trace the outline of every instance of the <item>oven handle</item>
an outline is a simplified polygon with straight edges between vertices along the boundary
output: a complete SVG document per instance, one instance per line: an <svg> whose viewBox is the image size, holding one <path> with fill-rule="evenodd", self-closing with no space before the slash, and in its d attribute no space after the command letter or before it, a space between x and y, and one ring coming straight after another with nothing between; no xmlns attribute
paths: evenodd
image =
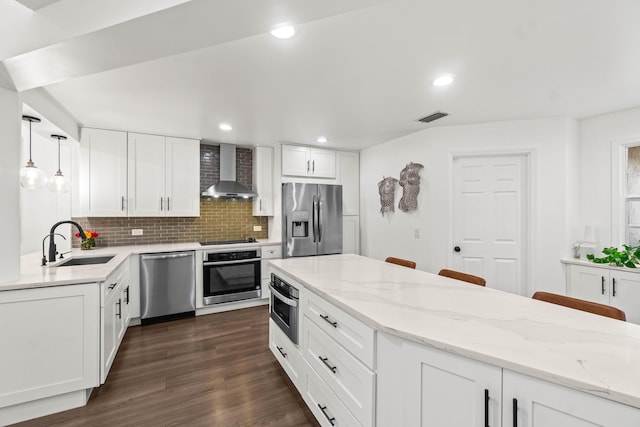
<svg viewBox="0 0 640 427"><path fill-rule="evenodd" d="M277 298L286 304L292 307L297 307L298 305L298 301L294 300L295 299L288 298L281 293L273 287L273 286L270 282L269 286L271 293Z"/></svg>
<svg viewBox="0 0 640 427"><path fill-rule="evenodd" d="M203 266L207 266L226 265L235 264L256 262L262 260L259 258L255 258L253 259L248 259L232 261L225 261L207 262L203 262Z"/></svg>

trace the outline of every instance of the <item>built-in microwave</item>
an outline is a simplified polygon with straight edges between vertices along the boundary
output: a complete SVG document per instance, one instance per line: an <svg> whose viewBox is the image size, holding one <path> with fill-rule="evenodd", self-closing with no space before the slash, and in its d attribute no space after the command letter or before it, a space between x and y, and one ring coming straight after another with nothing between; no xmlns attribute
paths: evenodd
<svg viewBox="0 0 640 427"><path fill-rule="evenodd" d="M272 272L269 286L271 295L270 308L270 317L278 326L290 339L294 344L298 344L299 306L299 291L294 287Z"/></svg>

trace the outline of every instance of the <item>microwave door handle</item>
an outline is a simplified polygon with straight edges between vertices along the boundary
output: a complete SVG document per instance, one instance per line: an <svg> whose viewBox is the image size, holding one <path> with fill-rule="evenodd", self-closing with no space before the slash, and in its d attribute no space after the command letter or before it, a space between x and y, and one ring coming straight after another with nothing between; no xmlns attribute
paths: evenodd
<svg viewBox="0 0 640 427"><path fill-rule="evenodd" d="M229 265L233 264L250 263L262 260L259 258L250 258L252 259L247 259L231 261L221 261L203 262L203 266Z"/></svg>
<svg viewBox="0 0 640 427"><path fill-rule="evenodd" d="M281 293L273 287L273 286L270 282L269 287L270 289L272 294L287 305L293 307L297 307L299 303L295 300L288 298Z"/></svg>

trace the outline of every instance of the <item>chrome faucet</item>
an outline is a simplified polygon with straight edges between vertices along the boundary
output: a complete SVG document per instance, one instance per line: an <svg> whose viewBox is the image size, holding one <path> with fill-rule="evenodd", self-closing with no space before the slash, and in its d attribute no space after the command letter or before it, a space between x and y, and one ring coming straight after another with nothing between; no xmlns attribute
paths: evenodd
<svg viewBox="0 0 640 427"><path fill-rule="evenodd" d="M60 221L53 225L50 231L49 236L49 257L48 261L52 262L56 261L56 254L57 254L55 242L54 242L55 230L59 225L67 223L74 225L78 230L81 238L83 242L86 238L83 228L76 222L69 220L64 221Z"/></svg>

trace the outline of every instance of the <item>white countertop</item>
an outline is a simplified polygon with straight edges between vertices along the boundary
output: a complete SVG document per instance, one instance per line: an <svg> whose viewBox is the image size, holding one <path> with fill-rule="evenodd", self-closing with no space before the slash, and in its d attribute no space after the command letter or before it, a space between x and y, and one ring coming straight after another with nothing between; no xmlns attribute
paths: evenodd
<svg viewBox="0 0 640 427"><path fill-rule="evenodd" d="M333 255L329 256L270 260L271 264L319 295L378 330L460 355L583 391L640 408L640 326L492 289L486 288L356 255Z"/></svg>
<svg viewBox="0 0 640 427"><path fill-rule="evenodd" d="M586 266L596 268L604 268L608 269L628 272L635 273L640 273L640 268L616 267L618 266L608 264L600 263L595 263L591 261L573 258L563 258L560 263L567 264L571 264L575 265Z"/></svg>
<svg viewBox="0 0 640 427"><path fill-rule="evenodd" d="M101 282L132 254L168 252L194 250L212 250L274 245L280 245L279 241L260 238L257 242L206 246L202 246L198 243L172 243L148 245L124 246L97 248L86 250L75 249L64 258L46 266L41 266L42 252L37 252L21 256L20 276L16 281L0 283L0 291L56 286L84 283ZM102 264L55 267L59 264L71 258L102 256L115 255L109 262Z"/></svg>

